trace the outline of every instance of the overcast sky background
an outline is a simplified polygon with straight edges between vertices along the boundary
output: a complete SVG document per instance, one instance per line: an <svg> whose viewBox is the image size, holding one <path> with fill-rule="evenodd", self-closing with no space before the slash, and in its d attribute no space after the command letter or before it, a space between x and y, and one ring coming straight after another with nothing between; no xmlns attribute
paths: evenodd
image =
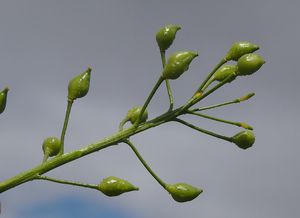
<svg viewBox="0 0 300 218"><path fill-rule="evenodd" d="M203 193L193 201L181 204L174 201L145 170L129 148L122 144L83 158L54 170L47 174L58 178L76 180L88 183L97 183L105 177L112 175L126 179L140 187L140 191L128 193L115 198L108 198L99 192L40 181L25 184L1 194L2 210L1 218L36 217L129 217L150 218L154 217L257 218L299 217L300 188L299 129L299 97L300 1L260 0L218 0L201 1L193 0L155 0L151 1L77 0L1 0L0 8L0 88L10 87L6 111L1 116L0 130L1 138L0 169L0 182L40 163L42 156L41 144L44 138L54 135L59 137L65 113L68 80L89 67L93 69L90 90L87 96L74 103L65 142L67 152L94 142L115 132L120 121L132 106L142 104L161 73L160 55L155 40L155 32L165 24L180 24L182 27L168 53L179 50L199 51L199 55L185 75L171 83L176 106L183 104L197 88L206 75L225 54L234 41L249 41L261 45L260 53L266 60L266 64L253 76L240 78L209 97L200 106L213 104L233 99L254 91L257 95L247 102L214 110L206 113L230 120L246 122L255 127L256 142L251 149L244 151L229 143L201 134L176 123L167 124L134 136L132 140L154 171L169 183L185 182L204 189ZM240 131L239 128L194 117L184 117L194 124L221 134L231 136ZM163 85L155 96L148 110L151 119L168 109L168 99Z"/></svg>

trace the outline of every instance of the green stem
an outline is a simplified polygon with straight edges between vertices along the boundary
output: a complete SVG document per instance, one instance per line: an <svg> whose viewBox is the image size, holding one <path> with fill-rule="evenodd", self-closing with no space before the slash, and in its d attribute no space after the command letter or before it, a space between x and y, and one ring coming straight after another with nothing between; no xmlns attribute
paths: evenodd
<svg viewBox="0 0 300 218"><path fill-rule="evenodd" d="M49 157L49 152L46 150L44 155L42 163L46 162Z"/></svg>
<svg viewBox="0 0 300 218"><path fill-rule="evenodd" d="M148 165L146 162L140 154L134 145L129 140L125 140L124 143L128 144L133 151L136 155L143 165L147 170L155 179L165 190L166 188L166 183L161 180Z"/></svg>
<svg viewBox="0 0 300 218"><path fill-rule="evenodd" d="M98 191L98 186L95 184L85 184L78 182L70 181L66 180L62 180L58 179L45 176L36 176L35 180L45 180L57 183L63 184L76 186L88 188L93 189L97 189Z"/></svg>
<svg viewBox="0 0 300 218"><path fill-rule="evenodd" d="M202 83L196 92L204 92L203 87L205 86L208 81L213 75L221 66L227 62L228 61L224 58L220 60L220 61L208 75L206 78Z"/></svg>
<svg viewBox="0 0 300 218"><path fill-rule="evenodd" d="M73 102L73 100L69 100L68 98L66 113L65 112L65 117L63 127L61 134L61 140L60 138L61 144L61 146L60 151L58 155L60 156L60 155L64 154L64 141L67 128L68 124L69 118L70 115Z"/></svg>
<svg viewBox="0 0 300 218"><path fill-rule="evenodd" d="M137 120L134 124L135 129L140 123L141 118L144 113L144 112L146 109L152 98L159 87L164 80L164 79L161 75L158 80L150 93L142 108L139 116Z"/></svg>
<svg viewBox="0 0 300 218"><path fill-rule="evenodd" d="M209 106L205 107L198 108L194 109L191 110L194 111L202 111L216 108L224 106L233 104L240 103L249 99L255 95L255 93L250 93L240 98L235 99L227 102L222 103Z"/></svg>
<svg viewBox="0 0 300 218"><path fill-rule="evenodd" d="M165 82L167 89L167 91L169 99L170 104L169 109L170 112L173 109L174 101L173 97L172 92L168 78L167 80L166 78ZM160 51L162 63L163 68L165 67L166 61L165 55L165 51Z"/></svg>
<svg viewBox="0 0 300 218"><path fill-rule="evenodd" d="M176 118L173 120L189 127L198 131L212 136L217 138L222 139L227 141L232 142L232 141L231 137L224 136L207 130L200 128L189 123L183 120Z"/></svg>
<svg viewBox="0 0 300 218"><path fill-rule="evenodd" d="M188 111L187 113L195 115L201 117L209 119L216 121L221 122L228 124L233 125L240 127L242 127L246 129L253 130L253 128L249 125L245 123L241 122L236 122L222 119L214 117L204 114L199 113L192 111Z"/></svg>
<svg viewBox="0 0 300 218"><path fill-rule="evenodd" d="M120 122L119 127L119 131L122 131L125 124L128 120L129 120L127 116Z"/></svg>

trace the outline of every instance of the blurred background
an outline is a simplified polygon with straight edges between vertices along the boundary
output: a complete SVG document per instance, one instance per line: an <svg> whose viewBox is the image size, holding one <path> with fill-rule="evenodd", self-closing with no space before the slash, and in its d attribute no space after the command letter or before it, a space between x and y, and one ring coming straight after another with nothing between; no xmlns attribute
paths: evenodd
<svg viewBox="0 0 300 218"><path fill-rule="evenodd" d="M129 217L150 218L154 217L257 218L299 217L300 187L298 127L300 122L299 113L300 99L298 95L300 78L299 70L300 2L295 0L226 0L184 0L123 1L119 0L52 0L1 0L0 5L0 88L10 87L6 111L0 117L1 148L0 157L0 182L40 163L42 159L41 145L45 137L54 136L59 137L65 113L68 80L90 66L93 70L90 90L87 96L74 103L65 142L66 151L74 150L103 138L115 132L120 121L132 106L142 105L161 72L160 54L155 41L155 33L166 24L178 24L182 27L167 54L179 50L192 50L200 53L186 74L171 83L176 107L184 103L198 87L200 83L225 54L234 41L248 41L261 45L259 52L267 62L254 76L240 78L216 92L198 106L205 106L234 99L250 92L256 92L255 98L243 103L208 111L207 114L231 120L247 122L254 127L256 142L252 148L245 151L238 148L233 144L202 134L176 123L169 123L134 136L132 140L153 170L164 180L169 183L185 182L204 189L203 193L193 201L181 204L174 201L168 193L164 191L142 166L129 148L124 143L93 154L49 172L48 176L91 183L97 183L105 177L112 175L126 179L140 187L140 191L109 198L96 191L42 181L30 182L0 194L3 218L98 217L122 218ZM242 129L195 117L184 118L201 127L230 137ZM168 110L168 101L165 86L161 86L148 108L150 119Z"/></svg>

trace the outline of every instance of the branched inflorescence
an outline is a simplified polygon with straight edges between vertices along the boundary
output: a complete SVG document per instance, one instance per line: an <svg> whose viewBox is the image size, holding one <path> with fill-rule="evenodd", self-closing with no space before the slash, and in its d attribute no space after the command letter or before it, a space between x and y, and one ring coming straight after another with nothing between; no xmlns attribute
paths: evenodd
<svg viewBox="0 0 300 218"><path fill-rule="evenodd" d="M232 104L240 103L249 99L254 95L254 92L233 100L218 104L199 108L194 106L199 102L224 85L233 81L238 77L250 75L258 71L265 61L259 54L252 53L259 49L259 46L248 42L235 42L224 57L207 76L192 96L187 100L185 104L175 109L173 107L173 97L169 81L177 79L188 70L191 63L199 54L193 51L181 51L171 54L166 62L166 51L172 44L175 38L177 31L182 28L177 25L167 25L159 30L156 35L156 39L160 52L163 67L161 74L145 102L142 106L131 108L119 125L118 132L95 143L89 145L81 149L72 151L68 153L64 153L64 140L73 103L75 100L83 97L88 94L91 74L91 68L71 79L68 86L68 93L66 114L60 138L54 137L49 137L44 140L42 147L44 155L42 163L35 167L27 171L21 173L0 183L0 193L32 180L45 180L58 183L95 189L108 196L116 196L127 192L139 190L140 189L127 181L113 176L106 177L98 184L88 184L77 182L58 179L45 176L45 173L66 163L70 162L99 150L121 143L127 144L143 165L154 178L172 197L176 202L186 202L195 199L203 190L186 183L180 183L170 184L163 181L148 165L130 139L130 137L138 133L168 122L177 122L198 131L235 144L242 149L247 149L251 147L255 141L255 137L252 131L253 127L243 122L236 122L210 116L201 112L204 111ZM181 115L187 115L196 116L240 127L246 129L230 137L225 136L196 126L180 118ZM168 111L153 119L148 122L148 115L147 108L152 98L157 90L163 82L165 82L169 100L169 106ZM0 94L0 114L4 111L6 106L7 94L9 89L5 88ZM129 128L123 128L128 121L132 124ZM236 61L232 64L225 64L230 61ZM208 89L215 81L216 85Z"/></svg>

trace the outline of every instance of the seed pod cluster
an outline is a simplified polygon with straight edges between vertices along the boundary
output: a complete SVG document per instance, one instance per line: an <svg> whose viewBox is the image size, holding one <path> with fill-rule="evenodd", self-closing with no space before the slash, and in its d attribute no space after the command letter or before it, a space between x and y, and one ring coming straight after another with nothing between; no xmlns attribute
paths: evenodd
<svg viewBox="0 0 300 218"><path fill-rule="evenodd" d="M225 59L228 61L232 60L237 61L239 58L245 54L252 53L260 48L259 47L259 46L255 44L249 42L241 41L242 42L237 42L233 43L226 56Z"/></svg>
<svg viewBox="0 0 300 218"><path fill-rule="evenodd" d="M104 194L111 197L113 196L117 196L124 193L132 191L136 191L140 189L129 182L125 180L113 176L109 176L101 181L98 186L98 189Z"/></svg>

